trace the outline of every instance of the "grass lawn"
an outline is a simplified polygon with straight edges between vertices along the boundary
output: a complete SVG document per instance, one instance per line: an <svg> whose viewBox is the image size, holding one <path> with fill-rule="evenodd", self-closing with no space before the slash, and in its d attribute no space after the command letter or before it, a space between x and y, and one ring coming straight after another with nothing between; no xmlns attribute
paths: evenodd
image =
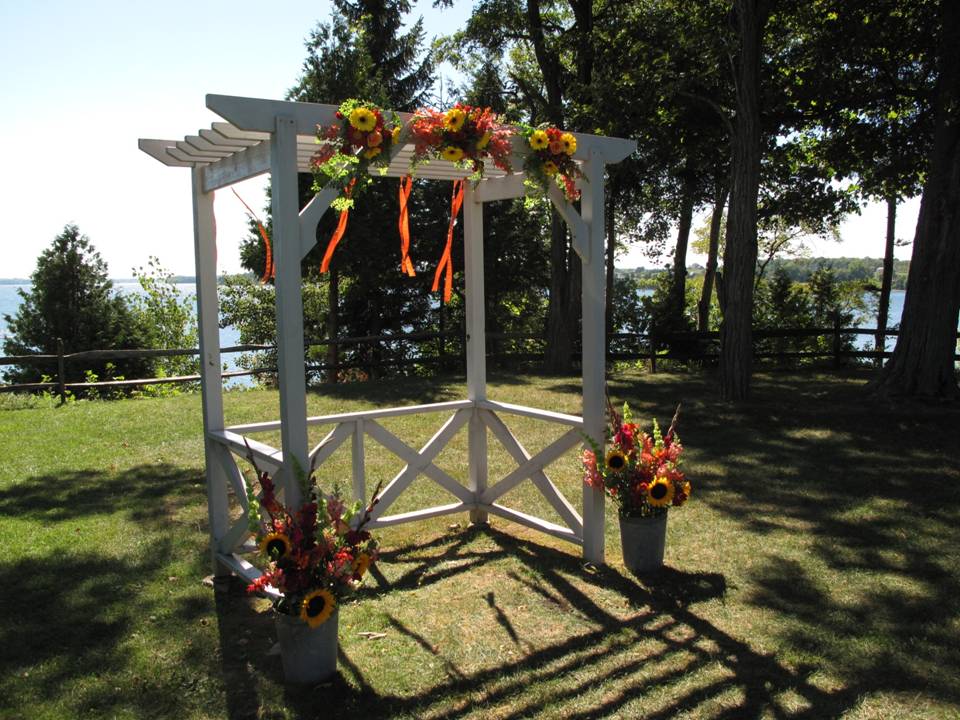
<svg viewBox="0 0 960 720"><path fill-rule="evenodd" d="M960 718L960 407L888 406L863 399L864 374L853 371L840 375L758 375L754 401L736 408L718 402L711 377L698 374L616 374L608 385L615 401L629 400L639 419L655 414L666 423L679 399L692 501L669 516L666 570L639 580L622 569L615 509L607 503L607 567L584 567L576 547L493 517L489 529L469 528L465 514L382 530L383 558L360 595L341 609L339 675L324 686L300 689L284 687L268 601L247 596L237 583L224 583L216 592L202 582L209 568L199 395L0 410L0 718L603 718ZM465 398L462 379L356 384L310 395L310 413ZM579 414L579 379L500 375L490 381L491 398ZM276 418L276 391L230 392L225 399L228 424ZM427 415L388 419L382 423L413 446L429 438L447 416ZM548 445L563 429L507 415L505 420L532 453ZM547 470L569 499L580 504L580 481L574 452ZM451 502L438 486L418 478L397 511ZM368 484L392 477L402 462L368 443ZM461 480L465 475L465 428L435 462ZM503 498L511 507L553 518L526 482ZM321 479L349 484L350 450L347 443L323 467ZM492 481L516 467L490 436Z"/></svg>

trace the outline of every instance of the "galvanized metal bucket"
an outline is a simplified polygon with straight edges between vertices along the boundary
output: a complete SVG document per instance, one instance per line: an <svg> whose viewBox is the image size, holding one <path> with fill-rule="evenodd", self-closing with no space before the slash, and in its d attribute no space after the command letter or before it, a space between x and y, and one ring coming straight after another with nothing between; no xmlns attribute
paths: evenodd
<svg viewBox="0 0 960 720"><path fill-rule="evenodd" d="M303 684L315 684L327 679L337 672L338 622L339 608L337 608L327 620L316 628L312 628L298 617L279 613L276 616L276 625L285 679L288 683Z"/></svg>
<svg viewBox="0 0 960 720"><path fill-rule="evenodd" d="M649 517L620 517L621 542L624 564L633 573L647 573L658 570L663 566L667 520L667 513L659 516Z"/></svg>

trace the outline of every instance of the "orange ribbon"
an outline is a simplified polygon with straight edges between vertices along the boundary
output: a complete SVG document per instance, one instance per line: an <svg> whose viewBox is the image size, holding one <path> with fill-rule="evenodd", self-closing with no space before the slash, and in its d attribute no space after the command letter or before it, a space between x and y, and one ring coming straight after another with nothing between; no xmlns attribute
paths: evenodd
<svg viewBox="0 0 960 720"><path fill-rule="evenodd" d="M453 236L456 219L463 201L464 189L464 180L458 180L453 182L451 206L451 215L449 224L445 249L436 270L433 285L430 291L437 291L441 273L445 271L443 299L444 303L449 302L452 295L452 283L453 275L451 255Z"/></svg>
<svg viewBox="0 0 960 720"><path fill-rule="evenodd" d="M321 263L320 272L324 273L328 271L330 262L333 254L339 242L345 233L348 221L349 212L349 208L344 208L340 214L338 224L329 242ZM351 196L356 180L352 179L344 190L344 196L349 199Z"/></svg>
<svg viewBox="0 0 960 720"><path fill-rule="evenodd" d="M399 205L400 209L398 226L401 240L401 271L414 278L415 273L412 262L409 256L410 239L409 226L408 200L412 190L413 178L408 175L400 180L399 195Z"/></svg>
<svg viewBox="0 0 960 720"><path fill-rule="evenodd" d="M265 228L260 220L245 201L239 195L234 188L231 188L232 192L246 209L248 215L256 224L260 235L263 240L265 247L265 262L264 273L260 280L261 284L265 284L270 279L275 276L275 269L273 266L271 242Z"/></svg>

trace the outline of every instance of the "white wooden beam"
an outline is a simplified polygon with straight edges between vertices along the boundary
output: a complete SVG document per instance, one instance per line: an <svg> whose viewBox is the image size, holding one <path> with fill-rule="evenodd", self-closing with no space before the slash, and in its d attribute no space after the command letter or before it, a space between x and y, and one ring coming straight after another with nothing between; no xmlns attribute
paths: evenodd
<svg viewBox="0 0 960 720"><path fill-rule="evenodd" d="M227 447L235 454L244 458L252 457L259 470L275 474L283 467L283 455L282 451L264 443L246 437L230 430L211 431L207 434L211 439Z"/></svg>
<svg viewBox="0 0 960 720"><path fill-rule="evenodd" d="M531 474L531 480L544 497L575 534L582 537L583 531L582 518L545 473L540 469ZM530 460L532 456L496 414L485 410L479 410L482 420L491 431L511 457L520 465Z"/></svg>
<svg viewBox="0 0 960 720"><path fill-rule="evenodd" d="M269 103L265 106L236 99L224 103L227 108L236 107L244 122L239 122L229 114L223 115L244 129L264 129L259 126L249 126L249 118L242 117L244 107L259 114L268 110L272 113L270 127L275 129L271 145L273 248L276 272L275 281L279 398L286 501L289 506L299 506L301 500L298 474L308 472L308 452L302 294L301 290L298 185L296 160L297 120L294 116L278 114L276 108L299 103ZM220 112L215 102L210 108Z"/></svg>
<svg viewBox="0 0 960 720"><path fill-rule="evenodd" d="M318 124L329 125L336 121L337 106L311 103L281 101L212 94L207 94L206 99L206 106L241 130L267 132L271 132L275 124L275 118L281 116L288 117L292 122L295 134L314 135Z"/></svg>
<svg viewBox="0 0 960 720"><path fill-rule="evenodd" d="M210 434L223 431L224 425L221 368L219 344L219 312L217 279L214 195L203 190L201 169L193 168L192 173L192 186L197 307L205 462L211 558L214 574L221 574L223 570L218 561L219 542L229 528L229 509L227 493L228 478L217 456L218 450Z"/></svg>
<svg viewBox="0 0 960 720"><path fill-rule="evenodd" d="M479 182L474 198L476 202L488 202L523 197L525 193L524 181L525 173L519 172L501 177L488 177Z"/></svg>
<svg viewBox="0 0 960 720"><path fill-rule="evenodd" d="M249 178L265 173L270 170L271 147L270 141L261 141L260 143L240 151L213 163L204 169L204 186L209 191L222 188Z"/></svg>
<svg viewBox="0 0 960 720"><path fill-rule="evenodd" d="M218 147L227 147L234 148L238 150L258 144L260 140L236 138L228 138L222 134L213 129L202 128L198 132L199 136L205 140Z"/></svg>
<svg viewBox="0 0 960 720"><path fill-rule="evenodd" d="M166 148L166 153L174 159L194 165L215 162L221 158L214 156L203 156L186 152L175 145Z"/></svg>
<svg viewBox="0 0 960 720"><path fill-rule="evenodd" d="M582 544L582 540L570 529L498 504L492 504L484 508L489 512L511 521L538 531L570 542L578 545Z"/></svg>
<svg viewBox="0 0 960 720"><path fill-rule="evenodd" d="M571 425L569 426L580 428L583 423L582 418L576 416L519 405L489 400L484 400L476 404L482 409L501 413L505 413L534 418L560 424Z"/></svg>
<svg viewBox="0 0 960 720"><path fill-rule="evenodd" d="M583 219L573 206L566 198L563 193L552 181L548 188L548 195L553 204L567 224L571 232L572 242L573 247L584 263L590 263L589 231ZM601 193L603 179L601 174Z"/></svg>
<svg viewBox="0 0 960 720"><path fill-rule="evenodd" d="M582 187L581 204L582 218L589 231L583 240L590 246L585 258L582 253L582 373L583 433L598 443L603 443L605 427L605 384L606 362L605 317L605 231L604 214L605 204L603 156L595 152L584 165L583 169L587 180ZM604 519L604 497L602 491L583 483L584 558L599 565L604 562L605 549Z"/></svg>
<svg viewBox="0 0 960 720"><path fill-rule="evenodd" d="M142 151L164 164L173 167L193 167L194 162L190 161L178 160L167 153L167 149L175 146L176 141L155 139L138 139L138 148Z"/></svg>
<svg viewBox="0 0 960 720"><path fill-rule="evenodd" d="M316 233L318 224L320 220L339 193L339 188L328 187L316 194L300 212L299 217L299 235L301 259L305 257L317 243Z"/></svg>
<svg viewBox="0 0 960 720"><path fill-rule="evenodd" d="M262 572L243 558L234 553L220 553L218 557L221 563L227 567L239 577L251 583L262 575ZM261 592L272 599L279 599L281 595L278 590L270 586L265 586Z"/></svg>
<svg viewBox="0 0 960 720"><path fill-rule="evenodd" d="M271 138L272 129L266 132L253 131L243 130L229 123L223 122L214 122L211 126L212 130L230 141L239 140L257 141L268 140Z"/></svg>
<svg viewBox="0 0 960 720"><path fill-rule="evenodd" d="M309 454L311 466L315 469L320 467L340 446L347 438L351 436L353 430L352 424L346 423L342 423L337 426L327 434L324 438Z"/></svg>
<svg viewBox="0 0 960 720"><path fill-rule="evenodd" d="M225 446L217 442L215 446L217 458L234 492L234 494L244 513L248 512L249 501L247 495L247 485L236 463L232 452Z"/></svg>
<svg viewBox="0 0 960 720"><path fill-rule="evenodd" d="M486 362L483 210L483 203L476 201L474 184L468 181L464 185L463 211L464 215L465 298L466 352L468 399L475 403L486 399ZM475 499L486 490L488 481L486 429L474 408L470 414L468 435L469 489ZM483 524L487 522L487 514L479 510L471 510L470 519L473 524Z"/></svg>
<svg viewBox="0 0 960 720"><path fill-rule="evenodd" d="M381 528L420 520L467 511L474 508L473 503L456 503L403 513L386 516L370 521L365 527L369 529Z"/></svg>
<svg viewBox="0 0 960 720"><path fill-rule="evenodd" d="M316 425L352 422L358 419L368 419L373 420L415 414L421 414L454 411L473 407L474 403L469 400L457 400L411 406L376 409L320 416L312 416L307 419L308 425ZM226 429L236 433L270 432L280 430L280 421L234 425Z"/></svg>
<svg viewBox="0 0 960 720"><path fill-rule="evenodd" d="M360 501L365 507L367 504L365 474L364 422L361 418L352 424L352 479L353 501ZM358 522L362 519L358 515Z"/></svg>
<svg viewBox="0 0 960 720"><path fill-rule="evenodd" d="M581 438L580 430L571 429L528 460L491 487L478 498L478 503L490 504L525 480L535 472L545 467L557 459L578 442Z"/></svg>

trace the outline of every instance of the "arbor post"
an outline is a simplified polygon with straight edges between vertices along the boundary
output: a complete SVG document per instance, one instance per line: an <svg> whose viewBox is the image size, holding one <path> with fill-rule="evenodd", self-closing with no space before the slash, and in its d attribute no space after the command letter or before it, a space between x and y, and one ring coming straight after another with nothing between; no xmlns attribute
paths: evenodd
<svg viewBox="0 0 960 720"><path fill-rule="evenodd" d="M216 262L216 244L214 206L214 192L204 192L203 167L197 167L192 169L194 231L198 325L206 478L211 558L214 575L224 575L230 572L217 561L220 540L227 532L230 524L227 491L227 478L216 454L223 451L210 437L210 432L224 430L220 347L219 342L219 314Z"/></svg>
<svg viewBox="0 0 960 720"><path fill-rule="evenodd" d="M469 400L475 403L486 399L486 353L484 287L483 204L471 183L466 181L464 188L465 297L465 357ZM480 416L480 409L474 406L469 423L469 489L477 498L487 489L488 479L486 427ZM480 510L470 510L470 520L473 525L488 523L488 514Z"/></svg>
<svg viewBox="0 0 960 720"><path fill-rule="evenodd" d="M276 273L276 312L281 439L283 458L282 480L277 484L284 490L287 507L299 507L301 500L299 475L309 472L307 428L303 319L300 264L301 260L298 197L297 156L297 125L292 117L280 115L275 118L275 129L272 135L271 152L273 237Z"/></svg>
<svg viewBox="0 0 960 720"><path fill-rule="evenodd" d="M64 347L62 338L58 337L57 340L58 390L61 406L66 403L65 372L65 368Z"/></svg>

